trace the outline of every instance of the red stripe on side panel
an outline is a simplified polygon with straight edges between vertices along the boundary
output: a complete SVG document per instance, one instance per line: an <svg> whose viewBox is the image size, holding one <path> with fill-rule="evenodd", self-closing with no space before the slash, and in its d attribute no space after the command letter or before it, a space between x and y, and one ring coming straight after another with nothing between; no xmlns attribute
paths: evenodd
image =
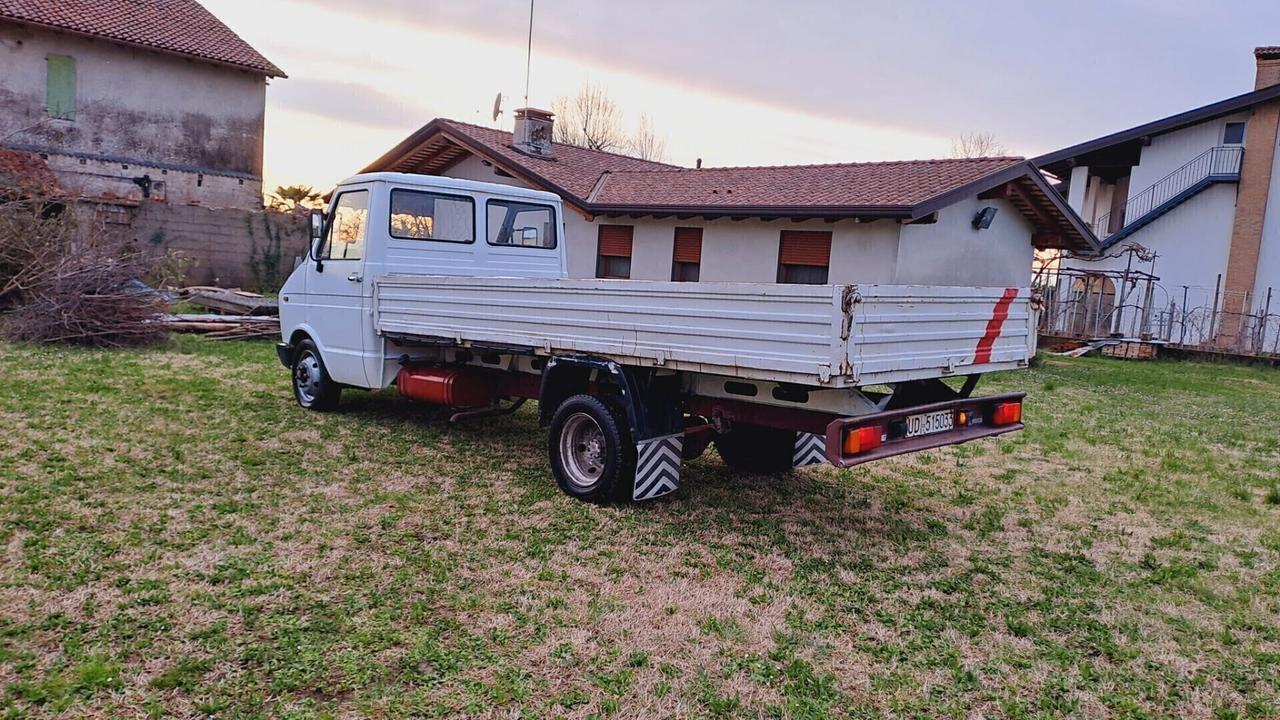
<svg viewBox="0 0 1280 720"><path fill-rule="evenodd" d="M995 305L992 316L987 325L985 333L978 343L975 351L974 364L984 364L990 362L993 345L1001 333L1002 327L1008 316L1010 307L1018 292L1018 288L1006 288L1000 299Z"/></svg>

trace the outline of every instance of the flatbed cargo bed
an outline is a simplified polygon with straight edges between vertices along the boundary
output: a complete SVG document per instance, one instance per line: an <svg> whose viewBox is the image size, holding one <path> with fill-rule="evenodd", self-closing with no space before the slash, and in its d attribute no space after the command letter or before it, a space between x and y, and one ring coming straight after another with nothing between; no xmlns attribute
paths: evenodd
<svg viewBox="0 0 1280 720"><path fill-rule="evenodd" d="M1029 289L934 286L765 284L755 283L690 283L620 280L434 276L415 274L387 274L377 278L373 291L374 326L379 335L400 340L510 349L545 355L571 353L604 357L621 363L809 386L850 387L1023 368L1035 350Z"/></svg>

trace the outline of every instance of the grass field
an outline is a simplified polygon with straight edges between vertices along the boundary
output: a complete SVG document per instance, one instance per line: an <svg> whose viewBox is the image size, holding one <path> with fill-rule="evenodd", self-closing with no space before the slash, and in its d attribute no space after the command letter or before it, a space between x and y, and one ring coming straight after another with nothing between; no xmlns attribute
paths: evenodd
<svg viewBox="0 0 1280 720"><path fill-rule="evenodd" d="M0 717L647 717L1274 717L1280 714L1280 372L1219 365L1055 359L982 388L1030 390L1024 433L848 470L812 469L784 478L732 477L713 452L686 467L677 497L649 505L600 508L567 500L550 479L535 413L447 428L439 414L393 396L349 393L339 414L319 415L297 409L269 344L182 340L158 350L113 352L0 347Z"/></svg>

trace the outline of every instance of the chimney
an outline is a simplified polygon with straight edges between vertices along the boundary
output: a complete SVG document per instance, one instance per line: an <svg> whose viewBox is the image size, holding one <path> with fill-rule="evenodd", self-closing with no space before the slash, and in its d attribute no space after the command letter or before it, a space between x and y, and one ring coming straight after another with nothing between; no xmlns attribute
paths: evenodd
<svg viewBox="0 0 1280 720"><path fill-rule="evenodd" d="M554 157L552 137L554 115L548 111L528 107L515 110L515 121L513 143L516 150L531 156L547 158Z"/></svg>
<svg viewBox="0 0 1280 720"><path fill-rule="evenodd" d="M1255 90L1280 84L1280 46L1256 47L1254 53L1256 61L1256 73Z"/></svg>

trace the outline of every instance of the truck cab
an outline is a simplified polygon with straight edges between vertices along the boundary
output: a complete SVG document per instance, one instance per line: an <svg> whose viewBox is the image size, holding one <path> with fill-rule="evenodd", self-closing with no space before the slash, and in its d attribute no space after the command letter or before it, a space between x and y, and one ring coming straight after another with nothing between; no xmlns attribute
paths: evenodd
<svg viewBox="0 0 1280 720"><path fill-rule="evenodd" d="M373 311L373 290L376 278L389 273L530 278L561 278L566 275L561 198L551 193L451 178L395 173L372 173L349 178L334 193L327 213L314 213L310 253L304 262L297 266L281 288L280 316L282 328L290 328L287 339L309 338L317 346L329 375L341 385L370 388L387 387L396 376L398 351L387 352L387 343L368 320Z"/></svg>

